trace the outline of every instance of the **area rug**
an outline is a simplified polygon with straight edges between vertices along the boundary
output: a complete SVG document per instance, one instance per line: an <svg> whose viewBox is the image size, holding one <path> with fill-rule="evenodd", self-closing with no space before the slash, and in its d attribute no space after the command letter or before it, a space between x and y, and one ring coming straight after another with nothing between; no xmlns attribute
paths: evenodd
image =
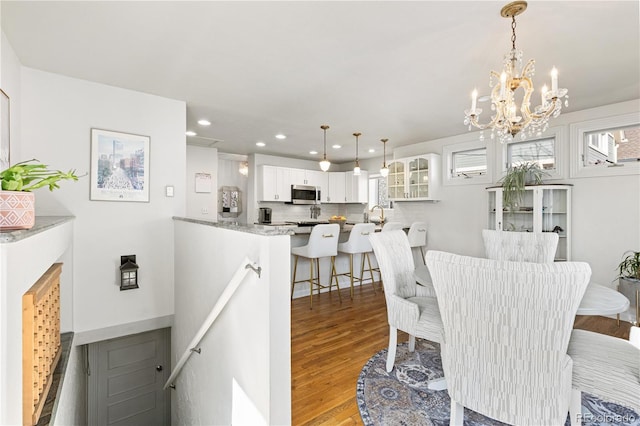
<svg viewBox="0 0 640 426"><path fill-rule="evenodd" d="M364 425L448 425L450 416L450 399L447 391L434 391L427 388L428 380L443 376L439 344L416 338L416 349L414 353L409 352L407 342L397 347L395 368L388 374L385 369L387 349L380 351L369 360L363 368L358 379L356 396L357 402ZM599 399L583 392L582 396L583 426L618 425L640 426L640 415L631 409ZM468 426L485 425L505 425L465 408L464 424ZM566 426L570 424L567 416Z"/></svg>

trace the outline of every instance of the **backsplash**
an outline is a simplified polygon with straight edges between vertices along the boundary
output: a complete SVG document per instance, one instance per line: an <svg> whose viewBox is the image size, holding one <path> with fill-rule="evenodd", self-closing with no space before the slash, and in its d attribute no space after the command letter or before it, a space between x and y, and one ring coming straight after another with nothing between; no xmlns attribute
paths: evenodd
<svg viewBox="0 0 640 426"><path fill-rule="evenodd" d="M268 207L272 209L272 223L279 223L287 221L302 221L311 219L310 205L296 205L273 202L260 202L259 207ZM366 207L366 204L320 204L321 211L318 220L327 220L332 216L345 215L348 222L363 222L363 212Z"/></svg>

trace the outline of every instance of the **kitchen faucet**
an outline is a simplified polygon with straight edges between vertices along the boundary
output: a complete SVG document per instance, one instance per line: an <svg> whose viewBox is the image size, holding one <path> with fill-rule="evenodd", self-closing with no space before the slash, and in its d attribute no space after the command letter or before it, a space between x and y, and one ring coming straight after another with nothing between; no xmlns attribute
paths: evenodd
<svg viewBox="0 0 640 426"><path fill-rule="evenodd" d="M380 218L382 224L383 223L385 222L384 211L383 207L379 205L376 205L372 207L370 211L373 212L375 208L379 208L381 210L381 214Z"/></svg>

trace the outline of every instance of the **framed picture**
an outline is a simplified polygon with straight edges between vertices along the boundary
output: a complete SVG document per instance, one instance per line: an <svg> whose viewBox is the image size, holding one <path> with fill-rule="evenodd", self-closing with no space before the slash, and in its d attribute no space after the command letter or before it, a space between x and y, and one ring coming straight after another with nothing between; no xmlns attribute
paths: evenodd
<svg viewBox="0 0 640 426"><path fill-rule="evenodd" d="M149 202L149 149L150 137L99 129L91 129L91 178L90 199L100 201L116 201Z"/></svg>
<svg viewBox="0 0 640 426"><path fill-rule="evenodd" d="M5 92L0 89L0 171L4 170L10 166L10 105L9 98Z"/></svg>

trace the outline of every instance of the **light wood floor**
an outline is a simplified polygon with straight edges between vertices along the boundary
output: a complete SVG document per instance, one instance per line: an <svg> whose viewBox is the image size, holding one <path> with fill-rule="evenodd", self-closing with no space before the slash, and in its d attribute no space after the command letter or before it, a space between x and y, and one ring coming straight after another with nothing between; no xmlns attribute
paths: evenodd
<svg viewBox="0 0 640 426"><path fill-rule="evenodd" d="M356 384L360 371L370 357L388 345L388 328L384 295L380 289L380 284L376 283L377 295L373 292L371 284L365 284L362 289L356 287L354 299L350 300L348 289L342 290L342 305L335 290L332 294L325 293L314 297L313 310L309 310L309 297L304 297L292 300L291 354L292 358L292 425L358 425L362 424L355 400ZM615 320L602 317L578 316L575 327L612 335L628 339L630 324L622 321L619 329ZM398 342L404 342L409 337L404 333L399 333Z"/></svg>

